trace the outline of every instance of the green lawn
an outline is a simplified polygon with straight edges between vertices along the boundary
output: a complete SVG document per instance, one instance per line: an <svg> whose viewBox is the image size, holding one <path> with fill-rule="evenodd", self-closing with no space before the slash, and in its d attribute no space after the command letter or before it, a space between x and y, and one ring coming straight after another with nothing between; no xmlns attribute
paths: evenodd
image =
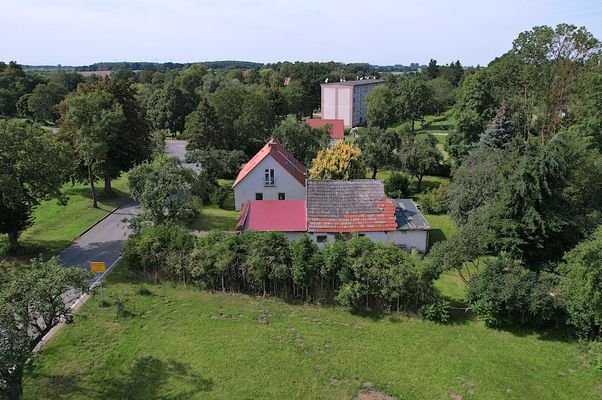
<svg viewBox="0 0 602 400"><path fill-rule="evenodd" d="M362 386L370 386L401 399L594 399L600 396L602 375L588 367L579 344L564 341L552 335L487 329L479 322L466 319L447 325L441 325L402 315L373 318L354 314L343 308L291 304L275 299L205 292L173 284L143 285L137 282L122 263L105 284L105 295L111 299L119 297L125 305L125 316L117 318L115 306L100 308L97 294L76 315L74 323L65 327L35 359L25 378L25 399L282 399L353 399Z"/></svg>
<svg viewBox="0 0 602 400"><path fill-rule="evenodd" d="M214 205L208 205L202 207L200 214L193 224L192 229L202 231L220 230L221 231L233 231L239 218L239 212L235 211L232 209L222 209Z"/></svg>
<svg viewBox="0 0 602 400"><path fill-rule="evenodd" d="M200 231L209 231L213 230L228 231L233 231L239 218L239 212L235 211L234 196L232 192L228 195L222 209L215 205L206 205L201 208L200 213L192 225L192 229ZM218 182L220 185L229 189L232 186L233 180L219 179Z"/></svg>
<svg viewBox="0 0 602 400"><path fill-rule="evenodd" d="M34 254L42 253L46 255L56 254L66 247L84 231L124 202L129 196L129 190L127 184L127 179L125 175L113 182L113 187L117 195L116 197L108 197L103 194L102 187L99 191L99 208L93 209L89 186L81 184L66 184L62 191L70 198L65 206L58 205L56 200L44 201L34 212L34 224L21 234L20 243L27 253ZM0 248L6 242L7 238L3 234L0 238Z"/></svg>

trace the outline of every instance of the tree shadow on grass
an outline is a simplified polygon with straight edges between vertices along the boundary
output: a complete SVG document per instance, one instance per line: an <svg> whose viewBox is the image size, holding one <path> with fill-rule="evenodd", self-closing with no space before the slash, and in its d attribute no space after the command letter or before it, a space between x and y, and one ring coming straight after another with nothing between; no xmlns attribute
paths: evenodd
<svg viewBox="0 0 602 400"><path fill-rule="evenodd" d="M129 198L129 194L118 189L113 188L113 194L106 194L101 188L97 188L97 200L102 203L110 206L115 207L123 203L127 199ZM63 189L63 193L67 196L79 196L90 200L90 207L92 204L92 197L91 192L89 187L81 187L68 187Z"/></svg>
<svg viewBox="0 0 602 400"><path fill-rule="evenodd" d="M441 241L445 241L447 238L445 234L442 229L441 229L435 228L437 229L432 229L429 233L429 248L430 248L436 243Z"/></svg>
<svg viewBox="0 0 602 400"><path fill-rule="evenodd" d="M112 399L135 400L157 399L172 400L182 400L192 398L199 393L211 391L214 384L212 379L208 379L191 372L189 367L185 364L174 360L162 360L152 356L144 356L137 359L130 369L123 371L112 371L110 376L99 371L98 376L92 377L82 374L60 375L48 375L39 373L33 368L30 375L47 390L48 398L59 399L68 399L76 396L88 399Z"/></svg>

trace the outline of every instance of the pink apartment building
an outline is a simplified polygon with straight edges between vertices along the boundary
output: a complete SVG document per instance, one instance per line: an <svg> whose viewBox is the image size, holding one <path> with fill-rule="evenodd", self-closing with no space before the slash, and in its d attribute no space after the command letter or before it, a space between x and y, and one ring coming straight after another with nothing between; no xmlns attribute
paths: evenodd
<svg viewBox="0 0 602 400"><path fill-rule="evenodd" d="M371 79L362 80L339 82L321 84L321 119L342 119L346 128L365 125L367 123L366 108L366 96L377 85L384 84L384 80Z"/></svg>

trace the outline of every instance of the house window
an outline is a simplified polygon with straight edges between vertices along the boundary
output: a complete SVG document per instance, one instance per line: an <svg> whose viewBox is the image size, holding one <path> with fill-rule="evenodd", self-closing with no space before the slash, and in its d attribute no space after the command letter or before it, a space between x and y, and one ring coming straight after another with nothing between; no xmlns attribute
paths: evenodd
<svg viewBox="0 0 602 400"><path fill-rule="evenodd" d="M360 233L359 232L358 237L364 237L367 235L364 233Z"/></svg>
<svg viewBox="0 0 602 400"><path fill-rule="evenodd" d="M267 186L271 186L275 185L274 170L275 169L265 169L264 180L264 185Z"/></svg>
<svg viewBox="0 0 602 400"><path fill-rule="evenodd" d="M278 200L285 200L286 196L285 193L278 193Z"/></svg>
<svg viewBox="0 0 602 400"><path fill-rule="evenodd" d="M255 196L255 200L263 200L263 193L256 193Z"/></svg>
<svg viewBox="0 0 602 400"><path fill-rule="evenodd" d="M317 243L325 243L327 240L327 236L325 235L319 235L316 237Z"/></svg>

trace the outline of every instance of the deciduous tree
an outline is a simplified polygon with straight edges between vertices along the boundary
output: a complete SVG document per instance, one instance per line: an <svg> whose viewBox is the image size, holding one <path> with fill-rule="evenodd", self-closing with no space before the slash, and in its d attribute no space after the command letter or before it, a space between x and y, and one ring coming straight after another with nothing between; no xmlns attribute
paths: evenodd
<svg viewBox="0 0 602 400"><path fill-rule="evenodd" d="M394 164L397 158L397 153L400 149L400 138L396 131L390 129L387 130L374 127L360 129L358 132L359 137L357 142L362 152L362 158L364 162L372 172L372 179L376 179L376 175L379 169L385 168Z"/></svg>
<svg viewBox="0 0 602 400"><path fill-rule="evenodd" d="M50 133L38 127L28 124L15 121L0 121L0 185L0 232L8 234L11 249L15 249L18 245L18 234L32 224L32 211L41 201L56 198L63 203L64 197L59 190L66 179L65 168L67 164L62 149L53 139Z"/></svg>
<svg viewBox="0 0 602 400"><path fill-rule="evenodd" d="M69 268L60 265L58 259L54 258L48 261L34 260L30 265L11 268L0 279L0 393L10 400L19 400L23 393L22 380L26 363L32 356L33 350L43 336L60 321L70 322L72 310L64 301L64 295L70 291L82 293L88 289L88 280L91 276L86 270L77 267Z"/></svg>
<svg viewBox="0 0 602 400"><path fill-rule="evenodd" d="M313 128L303 122L298 122L290 118L281 122L272 132L272 137L278 141L289 152L305 165L309 165L316 156L319 151L325 149L330 142L330 135L328 129L324 128L320 129Z"/></svg>
<svg viewBox="0 0 602 400"><path fill-rule="evenodd" d="M360 179L365 178L365 167L361 159L361 152L360 148L352 144L348 144L343 142L339 142L327 149L319 151L316 157L313 161L310 171L310 179L326 179L343 180Z"/></svg>

